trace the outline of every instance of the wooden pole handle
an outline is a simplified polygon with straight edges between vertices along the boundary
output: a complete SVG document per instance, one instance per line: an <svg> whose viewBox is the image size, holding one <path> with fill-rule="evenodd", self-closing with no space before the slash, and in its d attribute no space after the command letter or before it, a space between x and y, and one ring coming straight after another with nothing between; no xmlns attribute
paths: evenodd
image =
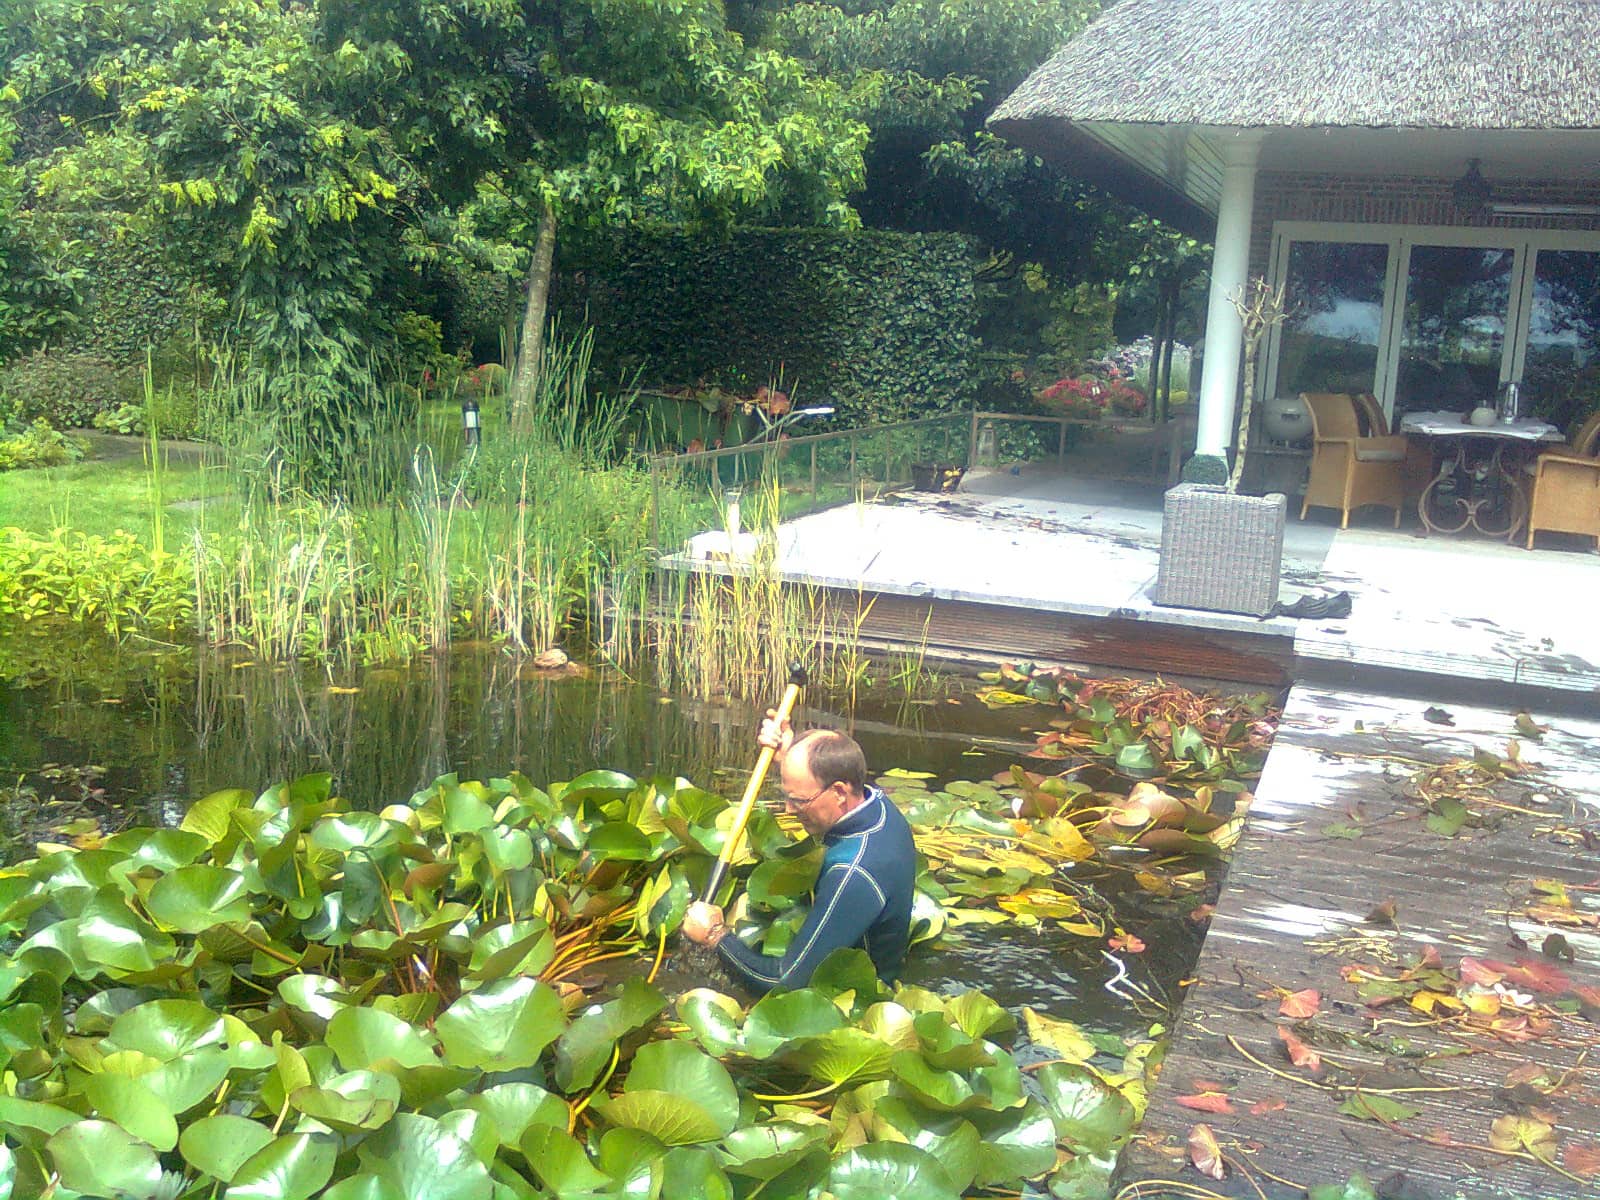
<svg viewBox="0 0 1600 1200"><path fill-rule="evenodd" d="M737 853L761 788L776 752L772 747L763 746L747 784L721 853L713 868L702 898L706 903L713 903L730 863ZM800 685L792 680L786 687L776 713L775 723L780 726L789 719L800 693Z"/></svg>

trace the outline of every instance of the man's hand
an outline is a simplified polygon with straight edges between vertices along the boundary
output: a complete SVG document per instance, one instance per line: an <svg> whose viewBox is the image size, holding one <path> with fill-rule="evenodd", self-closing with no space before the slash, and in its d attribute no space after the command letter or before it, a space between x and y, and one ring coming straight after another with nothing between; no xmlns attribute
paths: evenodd
<svg viewBox="0 0 1600 1200"><path fill-rule="evenodd" d="M714 947L727 932L722 908L700 901L691 904L680 927L685 936L697 943Z"/></svg>
<svg viewBox="0 0 1600 1200"><path fill-rule="evenodd" d="M757 738L759 745L773 749L780 758L787 752L794 739L794 733L789 719L785 717L781 722L777 719L778 715L776 709L768 709Z"/></svg>

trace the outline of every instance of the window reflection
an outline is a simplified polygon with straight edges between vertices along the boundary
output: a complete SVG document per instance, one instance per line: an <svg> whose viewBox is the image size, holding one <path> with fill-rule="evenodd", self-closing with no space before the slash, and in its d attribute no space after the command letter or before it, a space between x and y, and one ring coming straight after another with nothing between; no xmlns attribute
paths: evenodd
<svg viewBox="0 0 1600 1200"><path fill-rule="evenodd" d="M1419 410L1468 411L1478 405L1494 405L1499 381L1515 254L1511 249L1443 246L1414 246L1411 251L1394 410L1396 415Z"/></svg>
<svg viewBox="0 0 1600 1200"><path fill-rule="evenodd" d="M1286 298L1290 315L1284 323L1280 346L1277 394L1289 395L1302 391L1374 392L1389 247L1379 244L1297 241L1290 246Z"/></svg>
<svg viewBox="0 0 1600 1200"><path fill-rule="evenodd" d="M1600 254L1592 252L1540 250L1535 261L1534 293L1523 373L1523 395L1533 414L1557 425L1570 436L1600 399Z"/></svg>

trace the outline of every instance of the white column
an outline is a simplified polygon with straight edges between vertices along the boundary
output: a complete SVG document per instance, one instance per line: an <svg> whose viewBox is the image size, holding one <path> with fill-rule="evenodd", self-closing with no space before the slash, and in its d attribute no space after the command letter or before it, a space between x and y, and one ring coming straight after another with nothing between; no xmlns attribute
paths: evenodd
<svg viewBox="0 0 1600 1200"><path fill-rule="evenodd" d="M1241 295L1247 281L1254 191L1259 135L1250 133L1231 136L1220 147L1224 164L1208 304L1200 396L1198 403L1197 454L1226 458L1232 438L1242 345L1242 322L1230 298Z"/></svg>

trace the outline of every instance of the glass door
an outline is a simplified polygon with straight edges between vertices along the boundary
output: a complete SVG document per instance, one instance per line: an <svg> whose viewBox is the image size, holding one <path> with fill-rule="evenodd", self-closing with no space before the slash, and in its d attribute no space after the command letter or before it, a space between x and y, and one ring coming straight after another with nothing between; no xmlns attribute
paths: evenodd
<svg viewBox="0 0 1600 1200"><path fill-rule="evenodd" d="M1395 419L1409 411L1466 411L1479 406L1493 406L1505 371L1517 253L1512 247L1411 244L1406 265L1392 411Z"/></svg>
<svg viewBox="0 0 1600 1200"><path fill-rule="evenodd" d="M1289 244L1285 282L1285 300L1289 316L1283 323L1278 343L1276 396L1303 392L1375 392L1390 253L1389 244L1306 240Z"/></svg>
<svg viewBox="0 0 1600 1200"><path fill-rule="evenodd" d="M1536 252L1528 326L1521 374L1523 411L1555 424L1570 436L1595 405L1600 393L1600 253L1585 250L1541 249Z"/></svg>

